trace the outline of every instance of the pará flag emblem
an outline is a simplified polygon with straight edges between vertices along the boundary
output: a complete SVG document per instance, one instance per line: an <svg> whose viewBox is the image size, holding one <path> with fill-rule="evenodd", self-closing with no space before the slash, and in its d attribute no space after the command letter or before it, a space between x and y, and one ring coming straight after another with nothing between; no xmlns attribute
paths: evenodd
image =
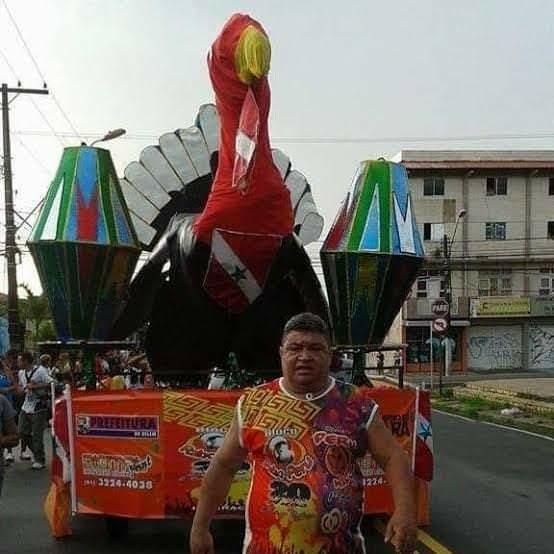
<svg viewBox="0 0 554 554"><path fill-rule="evenodd" d="M433 438L431 420L431 413L430 396L428 392L417 390L417 402L416 428L415 455L414 474L424 480L431 481L433 477L433 468L434 464L433 455Z"/></svg>
<svg viewBox="0 0 554 554"><path fill-rule="evenodd" d="M256 300L262 292L273 261L282 241L282 236L273 235L248 234L216 229L212 234L211 254L203 286L207 293L218 303L233 313L240 313Z"/></svg>

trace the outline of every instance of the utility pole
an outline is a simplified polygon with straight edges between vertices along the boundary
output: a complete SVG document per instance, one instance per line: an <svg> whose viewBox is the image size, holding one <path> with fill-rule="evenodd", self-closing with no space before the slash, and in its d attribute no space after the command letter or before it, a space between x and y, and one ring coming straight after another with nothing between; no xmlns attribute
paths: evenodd
<svg viewBox="0 0 554 554"><path fill-rule="evenodd" d="M439 373L439 392L442 397L443 390L443 376L448 376L447 346L448 348L448 334L451 322L451 304L452 300L451 287L450 245L450 241L446 233L443 237L443 252L445 263L445 300L448 305L448 311L445 317L447 323L446 330L442 338L442 346L441 350L442 354L442 367Z"/></svg>
<svg viewBox="0 0 554 554"><path fill-rule="evenodd" d="M5 254L7 262L8 290L8 303L7 307L8 319L8 325L11 347L21 350L23 344L18 310L16 253L17 249L16 240L16 227L14 221L14 211L10 137L9 114L9 102L8 94L13 93L17 94L12 101L20 94L49 94L45 84L43 89L30 89L18 87L10 88L3 82L1 90L3 136L3 149L4 153L3 166L3 171L5 190Z"/></svg>

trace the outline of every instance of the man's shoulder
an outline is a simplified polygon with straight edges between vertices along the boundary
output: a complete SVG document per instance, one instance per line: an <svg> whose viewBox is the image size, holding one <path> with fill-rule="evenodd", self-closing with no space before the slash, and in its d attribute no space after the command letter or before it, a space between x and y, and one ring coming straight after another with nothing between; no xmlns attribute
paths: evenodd
<svg viewBox="0 0 554 554"><path fill-rule="evenodd" d="M371 388L364 386L358 386L342 381L336 380L336 389L338 393L343 399L346 402L369 404L374 404L375 402L371 395Z"/></svg>
<svg viewBox="0 0 554 554"><path fill-rule="evenodd" d="M47 368L41 365L38 365L34 371L33 377L37 378L35 379L40 379L49 378L49 372Z"/></svg>
<svg viewBox="0 0 554 554"><path fill-rule="evenodd" d="M266 399L280 392L280 388L279 379L275 379L247 389L246 388L241 398L242 405L248 404L252 405L260 405L264 399Z"/></svg>

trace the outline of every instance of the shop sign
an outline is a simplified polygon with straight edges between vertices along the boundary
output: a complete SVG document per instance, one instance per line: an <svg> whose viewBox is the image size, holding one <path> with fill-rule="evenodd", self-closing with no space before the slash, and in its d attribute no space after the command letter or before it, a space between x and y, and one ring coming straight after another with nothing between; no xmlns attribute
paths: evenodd
<svg viewBox="0 0 554 554"><path fill-rule="evenodd" d="M554 297L544 296L546 297L533 297L531 300L531 314L534 316L539 316L554 317Z"/></svg>
<svg viewBox="0 0 554 554"><path fill-rule="evenodd" d="M472 317L523 317L531 315L530 299L525 297L485 297L472 300Z"/></svg>

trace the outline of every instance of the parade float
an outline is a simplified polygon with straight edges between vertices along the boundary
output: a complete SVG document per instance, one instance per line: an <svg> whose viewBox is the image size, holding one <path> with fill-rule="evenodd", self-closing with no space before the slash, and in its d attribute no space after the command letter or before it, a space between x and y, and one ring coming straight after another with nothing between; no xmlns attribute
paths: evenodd
<svg viewBox="0 0 554 554"><path fill-rule="evenodd" d="M108 150L86 146L66 148L29 242L54 317L60 349L77 344L83 352L86 390L67 389L53 407L54 450L51 487L44 507L55 537L71 534L71 515L90 514L122 518L190 517L194 512L202 478L230 423L241 388L279 374L278 350L284 323L297 312L312 311L330 322L335 349L355 353L359 362L367 352L379 348L411 286L424 255L412 210L406 171L400 165L381 160L363 162L320 250L327 292L326 296L303 246L318 239L324 227L308 183L283 152L271 149L268 130L270 44L264 29L248 16L234 15L213 43L208 64L217 104L201 106L194 126L161 135L158 144L145 148L118 180ZM433 469L429 396L423 391L367 387L367 395L378 402L384 421L412 460L420 525L429 521L429 485ZM145 348L155 381L165 386L135 390L96 390L92 366L94 353L125 341L135 330L146 326ZM385 476L369 454L360 461L366 489L364 514L390 514L394 504ZM251 466L244 462L219 513L220 517L243 517ZM275 425L295 426L300 401L291 398ZM226 390L208 390L208 380L215 367L229 372ZM132 277L140 250L151 252L146 262Z"/></svg>

